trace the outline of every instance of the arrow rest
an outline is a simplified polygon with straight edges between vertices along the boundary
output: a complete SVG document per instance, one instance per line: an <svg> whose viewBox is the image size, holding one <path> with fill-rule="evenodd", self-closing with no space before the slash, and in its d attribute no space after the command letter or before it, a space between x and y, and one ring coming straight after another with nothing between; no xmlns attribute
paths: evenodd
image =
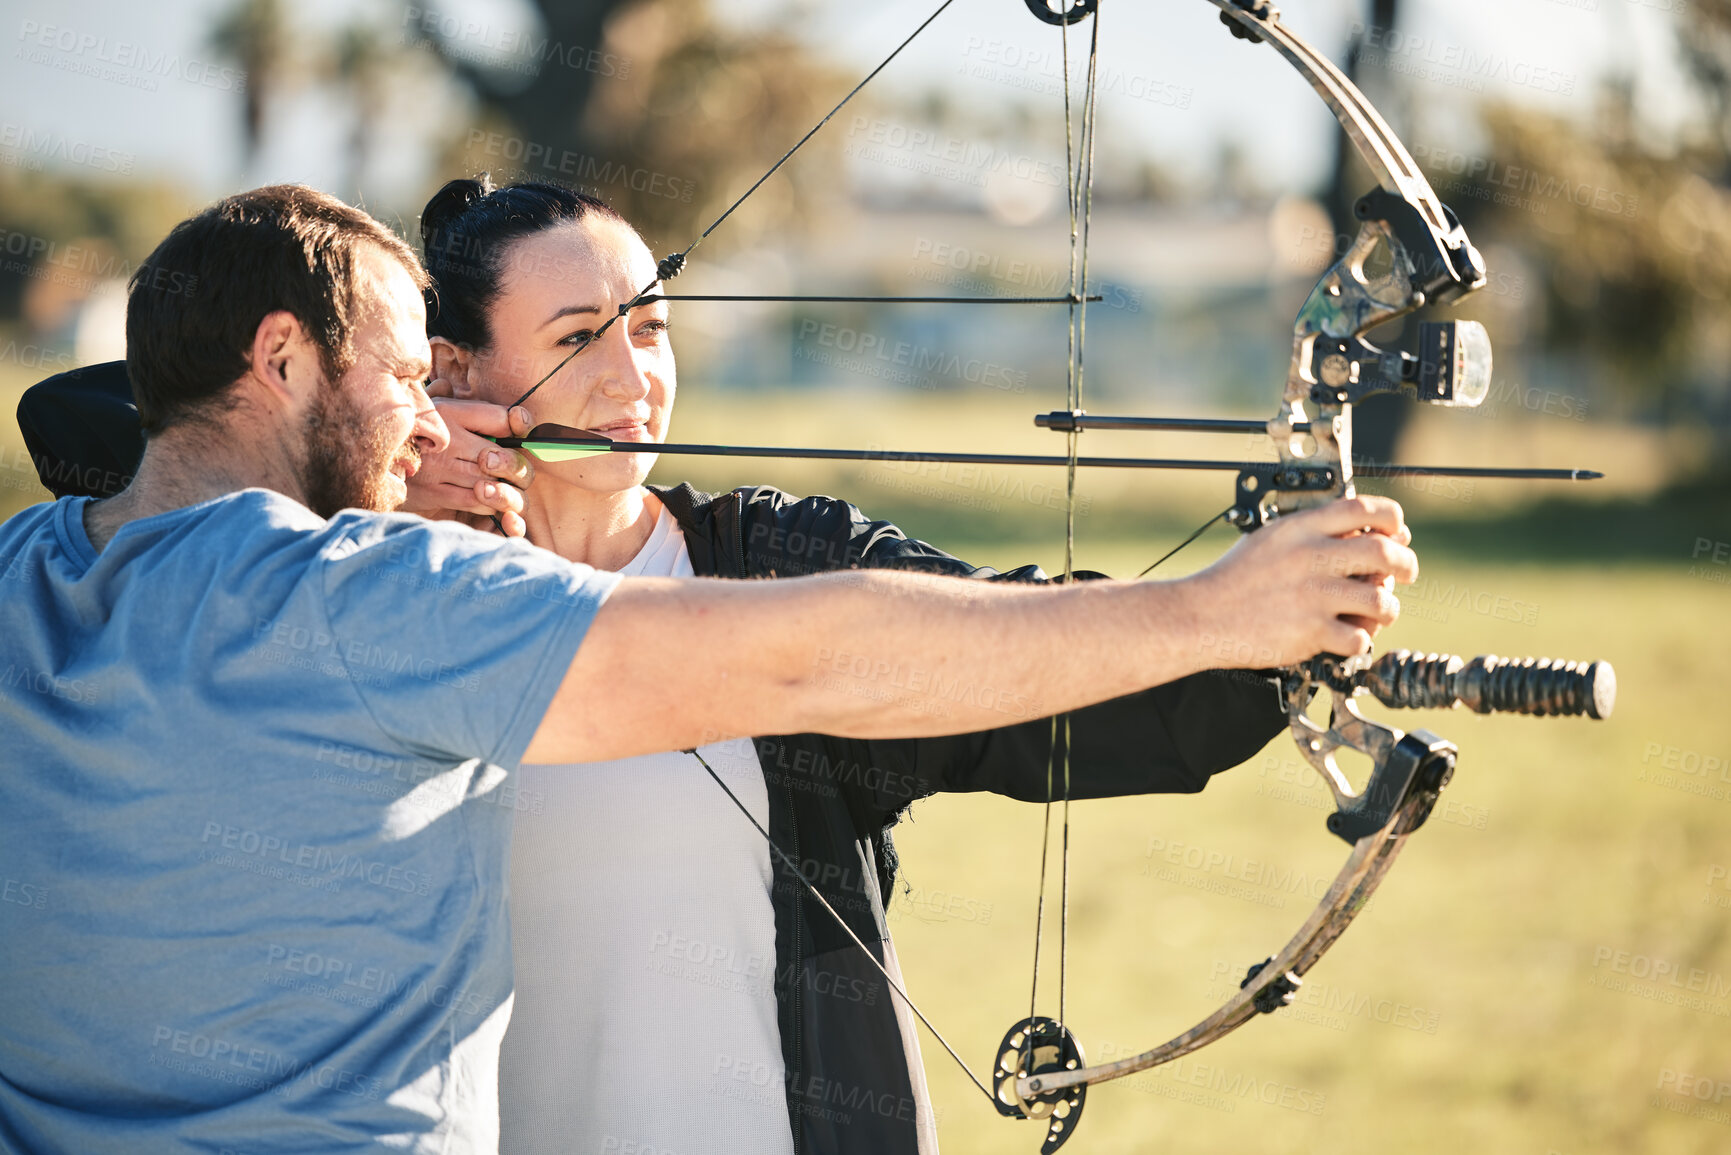
<svg viewBox="0 0 1731 1155"><path fill-rule="evenodd" d="M1082 1049L1074 1035L1062 1024L1044 1015L1023 1019L1010 1028L999 1047L992 1075L993 1101L1000 1114L1010 1117L1048 1121L1047 1134L1041 1146L1042 1155L1057 1151L1074 1131L1085 1103L1087 1085L1040 1092L1038 1077L1049 1072L1073 1070L1085 1065ZM1025 1098L1017 1093L1017 1079L1030 1079L1030 1094Z"/></svg>

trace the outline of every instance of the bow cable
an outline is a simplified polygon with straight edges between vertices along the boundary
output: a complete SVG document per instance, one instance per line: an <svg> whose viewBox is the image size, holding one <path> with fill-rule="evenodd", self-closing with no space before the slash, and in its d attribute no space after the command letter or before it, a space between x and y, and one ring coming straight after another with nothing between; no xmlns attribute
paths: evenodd
<svg viewBox="0 0 1731 1155"><path fill-rule="evenodd" d="M686 751L692 754L745 817L765 838L770 849L779 859L783 867L795 875L811 895L832 917L906 1005L921 1021L986 1097L993 1100L992 1092L914 1002L902 987L810 880L803 871L779 845L739 798L696 749Z"/></svg>

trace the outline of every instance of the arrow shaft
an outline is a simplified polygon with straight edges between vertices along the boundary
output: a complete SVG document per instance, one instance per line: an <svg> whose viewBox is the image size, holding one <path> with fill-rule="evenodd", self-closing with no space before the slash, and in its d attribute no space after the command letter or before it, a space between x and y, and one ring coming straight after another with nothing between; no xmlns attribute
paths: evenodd
<svg viewBox="0 0 1731 1155"><path fill-rule="evenodd" d="M924 462L1003 465L1008 466L1068 466L1067 456L984 453L961 453L676 443L609 442L589 444L597 452L653 453L670 455L746 457L877 462ZM1354 467L1356 475L1366 477L1441 476L1551 480L1593 480L1602 475L1590 471L1569 469L1508 469L1368 463ZM1079 457L1075 463L1080 467L1197 471L1237 471L1270 467L1274 463L1209 460L1124 457ZM500 444L521 445L521 439L502 439Z"/></svg>
<svg viewBox="0 0 1731 1155"><path fill-rule="evenodd" d="M662 301L732 302L787 302L992 305L1029 304L1075 304L1085 298L1074 296L1024 297L945 296L877 296L765 295L655 294L638 298L638 303L644 304ZM1085 300L1095 302L1103 300L1103 295L1088 295Z"/></svg>

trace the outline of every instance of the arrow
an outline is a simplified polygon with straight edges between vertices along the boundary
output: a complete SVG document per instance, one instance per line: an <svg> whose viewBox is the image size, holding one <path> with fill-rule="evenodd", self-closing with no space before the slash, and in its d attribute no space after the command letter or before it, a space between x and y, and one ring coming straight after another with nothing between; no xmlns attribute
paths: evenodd
<svg viewBox="0 0 1731 1155"><path fill-rule="evenodd" d="M547 422L533 428L527 436L492 439L503 448L523 449L542 461L555 462L574 460L606 453L645 453L699 456L719 456L893 462L925 462L1031 466L1068 466L1071 459L1062 455L1041 455L934 452L619 441L594 432ZM1602 472L1573 469L1508 469L1368 463L1354 468L1357 475L1371 477L1440 476L1578 481L1601 479ZM1265 469L1274 463L1209 460L1119 457L1078 457L1075 463L1081 467L1175 470L1237 471Z"/></svg>

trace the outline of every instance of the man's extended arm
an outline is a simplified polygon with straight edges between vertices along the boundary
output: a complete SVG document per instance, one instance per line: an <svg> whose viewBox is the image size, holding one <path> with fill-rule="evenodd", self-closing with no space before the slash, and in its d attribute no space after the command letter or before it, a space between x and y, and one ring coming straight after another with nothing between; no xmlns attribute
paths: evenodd
<svg viewBox="0 0 1731 1155"><path fill-rule="evenodd" d="M529 762L591 761L692 746L718 733L763 734L817 731L852 737L922 736L983 730L1004 721L990 702L948 701L941 713L917 695L883 694L873 672L900 669L931 679L990 684L1040 703L1041 713L1056 713L1153 686L1207 668L1281 665L1321 652L1358 653L1399 612L1388 579L1411 582L1418 573L1398 504L1383 498L1356 498L1285 518L1241 541L1218 563L1189 578L1168 583L1094 582L1059 588L1030 588L897 573L858 571L776 582L626 579L599 612L524 758ZM856 654L852 673L837 676L819 654Z"/></svg>

